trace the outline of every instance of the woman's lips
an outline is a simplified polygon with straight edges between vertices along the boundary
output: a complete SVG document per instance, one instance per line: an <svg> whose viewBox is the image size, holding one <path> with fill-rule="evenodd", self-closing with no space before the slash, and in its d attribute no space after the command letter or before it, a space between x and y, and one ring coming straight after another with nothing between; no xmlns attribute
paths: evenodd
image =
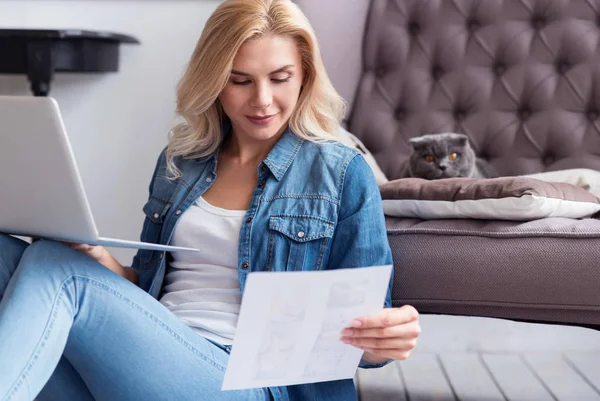
<svg viewBox="0 0 600 401"><path fill-rule="evenodd" d="M246 116L249 120L251 122L256 125L260 125L262 126L267 125L274 119L275 115L270 115L272 116Z"/></svg>

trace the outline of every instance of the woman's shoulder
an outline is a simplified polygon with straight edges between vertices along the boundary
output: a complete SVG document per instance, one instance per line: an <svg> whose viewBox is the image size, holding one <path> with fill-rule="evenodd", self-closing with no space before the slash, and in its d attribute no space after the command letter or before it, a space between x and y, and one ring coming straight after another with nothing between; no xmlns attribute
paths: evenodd
<svg viewBox="0 0 600 401"><path fill-rule="evenodd" d="M327 165L340 166L345 166L353 159L361 153L347 146L340 142L333 140L326 140L317 142L307 141L304 142L301 154L303 158L314 160L314 163L322 163Z"/></svg>

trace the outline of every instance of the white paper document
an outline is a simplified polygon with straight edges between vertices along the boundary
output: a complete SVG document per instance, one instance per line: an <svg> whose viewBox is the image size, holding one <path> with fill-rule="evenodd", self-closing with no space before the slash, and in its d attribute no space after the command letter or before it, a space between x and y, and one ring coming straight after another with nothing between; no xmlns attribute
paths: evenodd
<svg viewBox="0 0 600 401"><path fill-rule="evenodd" d="M290 385L353 378L364 351L340 341L341 333L355 318L379 312L383 307L391 275L392 265L373 267L319 271L287 272L257 272L249 274L245 286L235 337L222 388L228 390Z"/></svg>

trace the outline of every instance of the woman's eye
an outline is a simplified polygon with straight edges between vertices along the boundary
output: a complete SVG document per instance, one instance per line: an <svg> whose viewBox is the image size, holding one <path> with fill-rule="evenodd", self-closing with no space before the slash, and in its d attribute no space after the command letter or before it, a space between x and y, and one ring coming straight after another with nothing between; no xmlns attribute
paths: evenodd
<svg viewBox="0 0 600 401"><path fill-rule="evenodd" d="M246 85L250 83L250 81L248 80L243 81L239 81L231 80L232 84L237 85Z"/></svg>
<svg viewBox="0 0 600 401"><path fill-rule="evenodd" d="M272 81L276 83L282 83L289 82L290 78L289 77L287 78L272 78Z"/></svg>
<svg viewBox="0 0 600 401"><path fill-rule="evenodd" d="M434 161L435 160L434 156L430 155L427 155L424 157L425 161L430 163Z"/></svg>
<svg viewBox="0 0 600 401"><path fill-rule="evenodd" d="M449 160L453 161L457 159L458 158L458 154L456 153L451 153L448 157Z"/></svg>

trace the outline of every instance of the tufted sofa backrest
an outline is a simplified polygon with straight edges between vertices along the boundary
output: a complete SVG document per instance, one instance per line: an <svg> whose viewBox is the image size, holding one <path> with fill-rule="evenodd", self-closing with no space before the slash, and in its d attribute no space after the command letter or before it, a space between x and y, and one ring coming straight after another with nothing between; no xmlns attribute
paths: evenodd
<svg viewBox="0 0 600 401"><path fill-rule="evenodd" d="M512 175L579 167L600 169L600 0L371 0L364 28L361 64L348 121L349 130L359 137L371 151L389 178L397 177L402 162L410 154L409 138L435 132L460 132L468 135L477 154L491 162L501 174ZM331 28L325 36L323 28L315 27L320 40L332 41L327 36L337 34ZM329 74L335 76L337 70L328 66Z"/></svg>

